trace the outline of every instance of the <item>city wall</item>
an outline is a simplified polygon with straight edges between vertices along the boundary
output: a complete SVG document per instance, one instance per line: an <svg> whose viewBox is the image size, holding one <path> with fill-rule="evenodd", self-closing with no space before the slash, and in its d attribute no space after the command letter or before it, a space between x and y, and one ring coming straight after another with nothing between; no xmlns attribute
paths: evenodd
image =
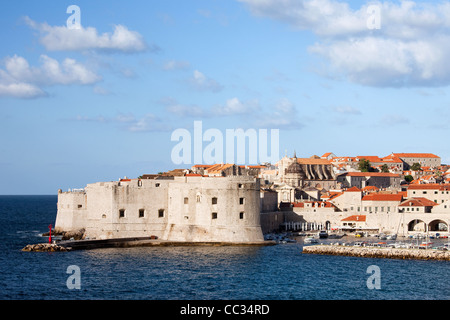
<svg viewBox="0 0 450 320"><path fill-rule="evenodd" d="M185 176L166 179L123 180L115 182L101 182L87 185L83 192L58 192L58 212L55 227L56 231L72 231L84 228L86 237L92 239L105 239L154 236L162 240L180 241L243 242L254 242L263 241L260 220L260 190L259 179L241 176L233 177L208 177Z"/></svg>

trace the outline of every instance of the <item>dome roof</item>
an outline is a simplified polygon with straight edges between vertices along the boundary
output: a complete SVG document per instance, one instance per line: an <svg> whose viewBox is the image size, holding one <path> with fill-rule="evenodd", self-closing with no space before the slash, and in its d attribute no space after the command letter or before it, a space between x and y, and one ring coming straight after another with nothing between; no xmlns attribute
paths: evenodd
<svg viewBox="0 0 450 320"><path fill-rule="evenodd" d="M288 168L286 170L286 174L298 174L304 176L305 176L305 174L303 170L301 165L296 161L295 162L288 166Z"/></svg>

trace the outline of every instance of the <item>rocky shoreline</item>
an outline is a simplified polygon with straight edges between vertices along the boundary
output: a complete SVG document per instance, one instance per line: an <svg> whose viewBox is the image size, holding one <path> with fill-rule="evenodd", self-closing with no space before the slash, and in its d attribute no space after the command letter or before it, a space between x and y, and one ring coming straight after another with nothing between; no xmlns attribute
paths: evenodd
<svg viewBox="0 0 450 320"><path fill-rule="evenodd" d="M434 260L450 261L450 251L446 251L430 249L419 249L389 248L367 247L355 247L332 245L315 245L311 246L303 246L303 253L308 254L318 254L329 255L350 256L355 257L376 258L405 259Z"/></svg>
<svg viewBox="0 0 450 320"><path fill-rule="evenodd" d="M54 244L44 243L41 243L37 244L30 244L26 246L22 249L22 251L27 252L63 252L70 251L70 249L53 243Z"/></svg>

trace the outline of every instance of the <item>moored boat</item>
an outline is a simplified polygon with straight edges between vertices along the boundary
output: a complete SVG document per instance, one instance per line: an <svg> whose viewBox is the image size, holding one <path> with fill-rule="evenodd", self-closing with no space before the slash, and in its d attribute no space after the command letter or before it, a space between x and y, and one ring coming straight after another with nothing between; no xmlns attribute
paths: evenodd
<svg viewBox="0 0 450 320"><path fill-rule="evenodd" d="M306 239L305 237L304 243L318 243L318 240L313 237L307 237Z"/></svg>
<svg viewBox="0 0 450 320"><path fill-rule="evenodd" d="M325 231L323 230L318 233L320 239L323 239L328 238L328 233Z"/></svg>

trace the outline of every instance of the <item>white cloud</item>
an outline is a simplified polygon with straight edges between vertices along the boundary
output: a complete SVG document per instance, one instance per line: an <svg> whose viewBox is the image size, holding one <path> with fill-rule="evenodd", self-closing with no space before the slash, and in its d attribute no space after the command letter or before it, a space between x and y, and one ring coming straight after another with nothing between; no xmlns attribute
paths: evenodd
<svg viewBox="0 0 450 320"><path fill-rule="evenodd" d="M409 124L410 122L410 120L406 117L402 115L394 114L388 114L390 115L386 115L381 118L379 123L383 126L395 126L403 124Z"/></svg>
<svg viewBox="0 0 450 320"><path fill-rule="evenodd" d="M309 52L324 58L330 67L328 76L338 77L343 75L353 82L365 85L382 87L421 86L445 86L450 84L450 67L446 60L450 53L450 3L418 3L411 1L367 3L356 10L351 8L347 3L329 0L240 0L248 5L252 13L281 21L298 29L311 31L319 37L319 41L309 48ZM372 16L367 10L369 5L376 5L380 10L380 29L369 30L366 23Z"/></svg>
<svg viewBox="0 0 450 320"><path fill-rule="evenodd" d="M305 126L298 120L298 114L296 106L287 98L281 98L275 105L273 109L269 112L259 112L254 114L254 118L252 121L255 126L262 128L273 128L283 130L296 130L301 129Z"/></svg>
<svg viewBox="0 0 450 320"><path fill-rule="evenodd" d="M196 89L202 91L208 91L217 92L222 90L223 89L222 85L221 85L213 79L209 78L206 76L201 72L197 70L194 70L193 75L189 80L189 83Z"/></svg>
<svg viewBox="0 0 450 320"><path fill-rule="evenodd" d="M120 25L115 25L113 33L107 33L99 34L96 28L90 27L75 29L70 29L65 26L51 26L46 23L37 23L28 17L24 17L25 21L30 27L40 32L40 42L48 51L73 51L96 50L111 52L123 52L127 53L140 52L149 49L143 38L138 32L129 30L126 26ZM155 46L149 48L155 50L159 49Z"/></svg>
<svg viewBox="0 0 450 320"><path fill-rule="evenodd" d="M181 61L172 60L168 61L164 64L163 69L167 71L172 70L183 70L189 68L190 64L190 63L186 61Z"/></svg>
<svg viewBox="0 0 450 320"><path fill-rule="evenodd" d="M332 107L332 110L337 113L351 115L360 115L361 113L361 111L357 108L356 108L349 106L334 106L336 107Z"/></svg>
<svg viewBox="0 0 450 320"><path fill-rule="evenodd" d="M0 83L0 97L4 97L25 98L23 99L41 97L47 94L42 90L36 86L27 83L19 82L16 83L12 83L4 84Z"/></svg>
<svg viewBox="0 0 450 320"><path fill-rule="evenodd" d="M228 99L224 105L217 106L212 108L211 112L216 116L228 116L239 115L250 114L257 111L258 107L258 101L249 101L245 103L241 102L238 98L234 97L235 98Z"/></svg>
<svg viewBox="0 0 450 320"><path fill-rule="evenodd" d="M0 96L10 96L20 98L32 98L44 96L45 92L41 87L56 85L60 84L63 85L77 84L84 85L96 83L102 78L75 60L67 58L61 63L56 60L45 55L41 55L39 60L41 64L39 67L32 67L25 58L15 55L12 57L8 57L4 59L5 70L0 69Z"/></svg>
<svg viewBox="0 0 450 320"><path fill-rule="evenodd" d="M68 120L72 121L76 121L92 123L99 123L104 124L115 125L123 130L139 133L140 132L155 132L168 131L172 130L171 124L167 121L161 118L154 114L150 113L146 114L138 119L134 114L130 113L122 114L124 113L120 113L115 116L105 116L101 115L93 117L89 116L83 116L79 115L74 118Z"/></svg>

